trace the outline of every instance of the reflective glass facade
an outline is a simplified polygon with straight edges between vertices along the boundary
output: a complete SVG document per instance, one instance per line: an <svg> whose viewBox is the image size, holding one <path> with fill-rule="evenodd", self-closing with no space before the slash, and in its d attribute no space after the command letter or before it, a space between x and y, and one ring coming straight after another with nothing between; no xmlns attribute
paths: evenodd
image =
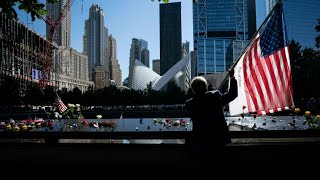
<svg viewBox="0 0 320 180"><path fill-rule="evenodd" d="M319 34L315 31L315 27L319 21L316 20L320 18L320 13L319 9L320 5L320 0L287 0L283 2L283 8L288 36L289 41L293 39L301 44L303 48L307 47L311 48L315 48L315 37ZM277 2L274 0L266 0L266 3L272 6ZM270 8L267 7L267 13L270 13Z"/></svg>
<svg viewBox="0 0 320 180"><path fill-rule="evenodd" d="M255 9L255 0L197 0L199 2L193 3L193 13L194 35L194 48L198 58L197 61L197 65L198 75L200 75L226 71L232 64L235 58L234 47L234 41L244 41L250 39L255 32L256 28Z"/></svg>
<svg viewBox="0 0 320 180"><path fill-rule="evenodd" d="M166 3L160 4L160 75L164 74L180 60L181 60L182 41L181 24L181 2L177 2L173 3Z"/></svg>

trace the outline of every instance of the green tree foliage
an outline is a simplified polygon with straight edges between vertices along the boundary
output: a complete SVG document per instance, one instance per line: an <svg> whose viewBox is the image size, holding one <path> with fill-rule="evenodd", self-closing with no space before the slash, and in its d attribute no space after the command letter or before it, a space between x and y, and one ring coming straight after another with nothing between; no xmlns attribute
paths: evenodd
<svg viewBox="0 0 320 180"><path fill-rule="evenodd" d="M17 13L14 7L18 5L18 9L21 10L26 11L24 12L30 13L30 15L32 19L32 21L35 21L35 18L41 19L42 17L43 16L47 14L48 12L45 8L45 4L38 2L38 0L1 0L0 3L0 7L3 13L4 13L10 18L16 18L17 20ZM58 2L58 0L46 0L49 1L47 2L52 4Z"/></svg>
<svg viewBox="0 0 320 180"><path fill-rule="evenodd" d="M294 94L295 102L299 102L302 98L319 97L319 92L320 84L317 82L320 82L320 70L319 72L320 64L320 52L314 49L310 48L301 49L301 45L293 39L290 43L290 53L291 67L292 79Z"/></svg>
<svg viewBox="0 0 320 180"><path fill-rule="evenodd" d="M1 98L0 104L5 107L7 107L10 109L15 105L20 105L21 99L19 94L20 90L18 81L15 78L8 76L4 77L0 83L0 100Z"/></svg>
<svg viewBox="0 0 320 180"><path fill-rule="evenodd" d="M40 19L49 12L45 9L45 4L41 3L37 0L0 0L0 11L6 14L8 18L13 18L17 19L17 11L13 8L17 5L19 10L22 10L30 14L32 21L35 21L36 18ZM60 0L46 0L49 2L47 3L53 4L59 1ZM157 0L160 2L169 2L169 0ZM150 0L153 1L155 0Z"/></svg>

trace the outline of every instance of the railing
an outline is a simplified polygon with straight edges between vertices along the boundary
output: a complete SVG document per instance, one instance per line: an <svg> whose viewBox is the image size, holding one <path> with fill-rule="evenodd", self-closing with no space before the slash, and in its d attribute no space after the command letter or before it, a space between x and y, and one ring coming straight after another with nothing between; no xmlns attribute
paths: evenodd
<svg viewBox="0 0 320 180"><path fill-rule="evenodd" d="M127 139L125 140L136 139L183 139L187 144L192 132L188 131L174 131L152 132L54 132L24 131L19 132L9 131L5 131L0 133L0 141L8 140L6 141L15 140L15 141L22 140L44 140L45 143L51 143L49 144L59 143L59 139L75 139L73 140L82 139L93 139L97 140L106 139L120 140ZM320 141L320 130L282 130L280 131L232 131L230 132L232 140L237 140L236 142L248 143L253 142L258 142L262 143L271 139L275 142L275 141L282 142L306 142L309 140L316 141Z"/></svg>

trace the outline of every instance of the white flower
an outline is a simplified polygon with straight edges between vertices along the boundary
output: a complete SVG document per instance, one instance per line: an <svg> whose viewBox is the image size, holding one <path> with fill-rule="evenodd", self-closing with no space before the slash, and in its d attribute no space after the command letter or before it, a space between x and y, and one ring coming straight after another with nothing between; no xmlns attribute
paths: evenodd
<svg viewBox="0 0 320 180"><path fill-rule="evenodd" d="M97 117L96 115L97 119L101 119L102 117L102 115L97 115Z"/></svg>
<svg viewBox="0 0 320 180"><path fill-rule="evenodd" d="M44 105L43 107L41 107L42 110L46 110L45 109Z"/></svg>
<svg viewBox="0 0 320 180"><path fill-rule="evenodd" d="M80 104L77 104L74 106L79 107L80 107Z"/></svg>
<svg viewBox="0 0 320 180"><path fill-rule="evenodd" d="M70 108L71 108L71 104L69 103L66 105Z"/></svg>

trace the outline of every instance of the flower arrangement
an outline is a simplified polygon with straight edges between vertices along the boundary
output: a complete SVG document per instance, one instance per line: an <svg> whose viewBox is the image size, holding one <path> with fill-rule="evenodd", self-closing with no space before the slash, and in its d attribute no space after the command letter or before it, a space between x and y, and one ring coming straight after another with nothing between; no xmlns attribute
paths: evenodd
<svg viewBox="0 0 320 180"><path fill-rule="evenodd" d="M108 121L102 121L98 123L98 126L101 127L109 127L113 128L117 126L117 125L115 121L111 121L107 120Z"/></svg>
<svg viewBox="0 0 320 180"><path fill-rule="evenodd" d="M320 119L320 115L314 116L316 117L312 116L312 115L310 111L305 111L305 115L304 115L306 119L303 124L305 124L303 125L307 124L311 127L315 128L319 128L319 127L318 123Z"/></svg>
<svg viewBox="0 0 320 180"><path fill-rule="evenodd" d="M67 119L82 119L84 118L82 114L81 115L81 110L80 106L81 108L80 104L69 104L71 103L67 104L68 108L67 110L62 113L62 118Z"/></svg>

